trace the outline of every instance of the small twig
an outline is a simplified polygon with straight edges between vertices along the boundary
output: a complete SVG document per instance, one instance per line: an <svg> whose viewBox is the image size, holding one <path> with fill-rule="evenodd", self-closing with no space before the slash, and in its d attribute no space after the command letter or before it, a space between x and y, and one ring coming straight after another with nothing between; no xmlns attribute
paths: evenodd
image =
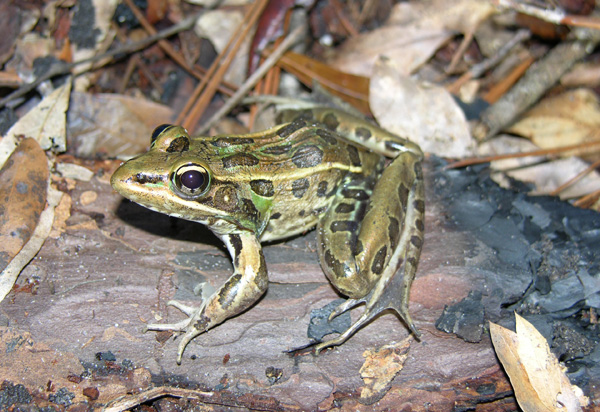
<svg viewBox="0 0 600 412"><path fill-rule="evenodd" d="M282 42L269 56L264 62L246 81L228 101L212 116L198 132L200 134L204 133L239 103L244 97L255 85L289 48L299 40L305 29L303 26L299 26L286 37Z"/></svg>
<svg viewBox="0 0 600 412"><path fill-rule="evenodd" d="M472 42L474 34L474 30L469 30L465 35L462 40L458 48L454 54L449 65L445 70L446 73L451 74L455 72L457 66L461 59L464 55L467 49Z"/></svg>
<svg viewBox="0 0 600 412"><path fill-rule="evenodd" d="M596 190L596 191L582 197L573 203L574 206L584 208L589 208L594 202L600 198L600 190Z"/></svg>
<svg viewBox="0 0 600 412"><path fill-rule="evenodd" d="M529 15L554 24L593 29L600 29L600 21L597 16L588 16L568 15L563 9L547 9L538 7L523 3L517 0L493 0L492 3L501 8L518 11L518 12Z"/></svg>
<svg viewBox="0 0 600 412"><path fill-rule="evenodd" d="M74 68L82 64L106 60L95 66L94 70L113 62L106 58L129 54L144 49L149 45L157 41L171 36L179 32L191 29L197 18L198 14L194 14L177 24L137 42L131 43L99 55L84 59L71 63L54 65L43 75L39 77L33 82L25 84L4 98L0 100L0 108L3 108L8 103L13 100L21 97L33 90L42 83L56 76L67 74Z"/></svg>
<svg viewBox="0 0 600 412"><path fill-rule="evenodd" d="M591 53L600 40L600 33L590 33L590 40L566 42L559 44L549 51L546 56L530 67L522 78L504 95L500 99L481 114L481 123L474 128L474 136L480 140L491 137L514 122L517 117L523 113L539 100L543 94L559 80L561 76L569 70L575 63Z"/></svg>
<svg viewBox="0 0 600 412"><path fill-rule="evenodd" d="M534 156L540 156L554 154L560 154L567 151L588 148L594 146L600 145L600 140L577 144L549 149L544 149L528 152L516 153L512 153L464 159L450 164L445 167L445 169L453 169L478 164L487 163L493 161Z"/></svg>
<svg viewBox="0 0 600 412"><path fill-rule="evenodd" d="M565 18L566 14L562 9L546 9L526 4L516 0L493 0L492 3L498 7L505 9L514 10L529 15L533 16L545 21L560 25L562 20Z"/></svg>
<svg viewBox="0 0 600 412"><path fill-rule="evenodd" d="M200 119L206 108L210 102L227 70L233 60L243 41L248 36L251 29L262 13L268 1L266 0L258 0L250 5L246 16L243 23L236 32L232 35L228 44L219 55L207 73L204 80L197 86L185 107L176 120L176 124L180 124L186 128L193 129Z"/></svg>
<svg viewBox="0 0 600 412"><path fill-rule="evenodd" d="M531 37L531 33L527 30L521 29L492 56L473 66L465 73L458 78L453 84L447 87L448 91L455 93L469 80L479 78L486 72L495 66L504 59L509 52L516 46Z"/></svg>

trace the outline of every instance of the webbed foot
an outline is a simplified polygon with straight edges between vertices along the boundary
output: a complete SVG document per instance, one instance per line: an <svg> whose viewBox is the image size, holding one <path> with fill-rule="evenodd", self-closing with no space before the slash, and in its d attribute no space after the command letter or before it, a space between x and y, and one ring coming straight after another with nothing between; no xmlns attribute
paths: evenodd
<svg viewBox="0 0 600 412"><path fill-rule="evenodd" d="M418 341L420 338L420 334L410 316L408 310L407 296L401 292L406 289L405 278L402 274L407 264L411 264L405 262L401 266L395 276L391 277L388 282L380 282L376 286L367 296L357 299L348 299L334 310L329 317L330 320L362 303L366 303L366 308L362 315L345 331L336 337L320 343L315 346L315 354L319 354L324 349L334 346L341 345L359 329L385 310L394 310L408 327Z"/></svg>

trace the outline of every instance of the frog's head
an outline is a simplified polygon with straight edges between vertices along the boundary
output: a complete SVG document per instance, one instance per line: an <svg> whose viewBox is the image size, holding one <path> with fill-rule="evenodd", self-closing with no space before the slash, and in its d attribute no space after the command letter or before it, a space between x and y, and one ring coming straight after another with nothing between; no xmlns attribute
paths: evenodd
<svg viewBox="0 0 600 412"><path fill-rule="evenodd" d="M266 210L270 205L261 205L260 210L255 206L255 202L245 195L245 190L232 180L224 181L215 175L215 148L200 138L191 139L185 128L171 125L163 125L156 128L152 135L152 142L149 151L126 162L115 171L111 178L111 184L118 193L131 200L153 210L172 216L203 223L216 232L230 232L234 230L249 230L260 232L265 223Z"/></svg>

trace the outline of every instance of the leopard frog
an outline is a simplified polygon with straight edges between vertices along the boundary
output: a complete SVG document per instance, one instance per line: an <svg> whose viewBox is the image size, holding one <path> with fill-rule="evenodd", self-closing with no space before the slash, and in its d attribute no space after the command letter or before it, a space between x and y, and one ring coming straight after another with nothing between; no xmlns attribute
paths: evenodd
<svg viewBox="0 0 600 412"><path fill-rule="evenodd" d="M151 324L146 327L151 330L175 330L185 333L178 347L178 364L187 344L196 336L249 308L265 293L268 284L267 269L260 242L283 239L317 227L318 254L322 268L331 283L349 299L333 311L332 318L364 302L365 311L345 332L316 346L315 351L343 343L358 329L382 311L388 309L395 310L417 337L418 333L408 312L409 290L414 277L423 241L424 223L424 191L421 165L423 154L417 145L342 111L326 108L282 113L283 123L262 132L236 136L192 137L181 126L161 125L153 133L149 151L126 162L115 171L110 182L115 190L125 197L155 211L204 224L224 242L233 260L234 271L226 283L197 307L187 306L175 301L168 302L186 314L187 318L175 324Z"/></svg>

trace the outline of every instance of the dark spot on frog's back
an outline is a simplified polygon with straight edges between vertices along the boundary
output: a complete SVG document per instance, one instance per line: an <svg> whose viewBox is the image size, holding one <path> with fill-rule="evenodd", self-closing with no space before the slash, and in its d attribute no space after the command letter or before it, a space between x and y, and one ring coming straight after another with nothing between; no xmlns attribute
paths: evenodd
<svg viewBox="0 0 600 412"><path fill-rule="evenodd" d="M355 209L355 204L353 203L341 203L336 206L335 212L338 213L344 213L342 214L353 212Z"/></svg>
<svg viewBox="0 0 600 412"><path fill-rule="evenodd" d="M358 227L357 222L351 221L347 220L349 221L336 221L332 222L330 226L330 230L332 233L341 232L349 232L353 233L357 231Z"/></svg>
<svg viewBox="0 0 600 412"><path fill-rule="evenodd" d="M353 166L361 166L361 161L357 148L353 146L349 145L348 144L347 149L350 160L351 161Z"/></svg>
<svg viewBox="0 0 600 412"><path fill-rule="evenodd" d="M322 181L320 182L319 182L317 190L317 196L320 197L324 197L327 195L328 183L327 181Z"/></svg>
<svg viewBox="0 0 600 412"><path fill-rule="evenodd" d="M284 126L277 131L277 134L282 137L285 138L287 137L296 131L306 126L306 122L302 119L295 119L295 120L288 124L289 125Z"/></svg>
<svg viewBox="0 0 600 412"><path fill-rule="evenodd" d="M290 151L291 147L292 147L291 144L285 144L283 145L279 145L267 147L264 148L260 151L264 154L271 155L279 155L284 154Z"/></svg>
<svg viewBox="0 0 600 412"><path fill-rule="evenodd" d="M181 153L189 150L190 141L189 140L186 136L180 136L172 140L169 146L166 150L167 153Z"/></svg>
<svg viewBox="0 0 600 412"><path fill-rule="evenodd" d="M313 145L301 146L292 157L292 161L297 167L302 168L307 168L314 167L322 163L323 155L323 151L318 147Z"/></svg>
<svg viewBox="0 0 600 412"><path fill-rule="evenodd" d="M302 198L308 189L309 187L309 180L305 178L301 178L296 180L292 182L292 191L293 195L297 198Z"/></svg>
<svg viewBox="0 0 600 412"><path fill-rule="evenodd" d="M238 153L233 155L226 157L222 159L224 168L227 169L240 166L254 166L258 164L259 160L251 154L243 153Z"/></svg>
<svg viewBox="0 0 600 412"><path fill-rule="evenodd" d="M336 145L338 142L337 138L328 130L326 129L320 128L316 130L316 134L327 143L330 145Z"/></svg>
<svg viewBox="0 0 600 412"><path fill-rule="evenodd" d="M369 139L372 135L370 130L364 127L358 127L355 129L355 133L357 137L363 140L365 140Z"/></svg>
<svg viewBox="0 0 600 412"><path fill-rule="evenodd" d="M250 184L252 191L260 196L267 197L272 197L274 194L274 187L272 181L261 179L256 180L251 180Z"/></svg>
<svg viewBox="0 0 600 412"><path fill-rule="evenodd" d="M339 125L339 121L337 117L332 113L329 113L324 116L323 120L323 124L329 129L335 131Z"/></svg>
<svg viewBox="0 0 600 412"><path fill-rule="evenodd" d="M213 146L222 148L223 147L227 147L235 145L245 145L254 143L254 139L250 138L234 137L220 137L211 142Z"/></svg>

